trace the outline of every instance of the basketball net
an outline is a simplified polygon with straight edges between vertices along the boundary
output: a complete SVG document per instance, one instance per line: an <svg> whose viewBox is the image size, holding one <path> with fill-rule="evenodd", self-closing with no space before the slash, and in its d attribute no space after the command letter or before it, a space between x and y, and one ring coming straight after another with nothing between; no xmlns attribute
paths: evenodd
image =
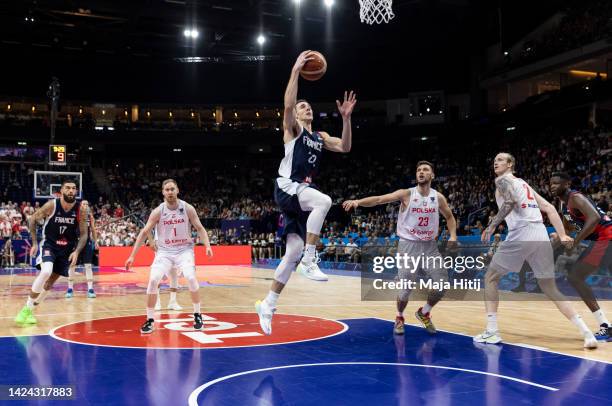
<svg viewBox="0 0 612 406"><path fill-rule="evenodd" d="M392 10L392 0L359 0L360 8L360 19L362 23L364 22L370 25L376 24L387 23L394 18L394 14Z"/></svg>

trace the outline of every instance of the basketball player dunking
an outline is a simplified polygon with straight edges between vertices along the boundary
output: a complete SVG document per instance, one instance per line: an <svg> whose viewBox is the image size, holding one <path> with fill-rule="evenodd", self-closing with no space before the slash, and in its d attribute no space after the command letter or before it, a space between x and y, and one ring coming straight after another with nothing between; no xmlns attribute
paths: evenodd
<svg viewBox="0 0 612 406"><path fill-rule="evenodd" d="M206 247L206 252L211 258L213 254L207 233L200 220L194 207L178 198L179 189L175 180L169 179L162 182L163 203L152 211L144 228L140 231L134 244L132 252L126 262L125 267L129 270L140 247L155 227L157 240L157 248L154 260L151 266L147 292L146 320L141 327L141 333L148 334L154 330L155 312L154 308L158 295L158 286L163 276L168 275L174 266L187 279L193 305L194 321L194 329L199 330L203 329L203 323L200 306L199 283L196 277L193 243L191 236L191 226L196 229L199 237Z"/></svg>
<svg viewBox="0 0 612 406"><path fill-rule="evenodd" d="M33 314L34 307L42 302L60 276L69 277L68 268L75 265L88 239L87 228L87 219L89 208L86 201L76 201L76 194L77 189L75 181L63 180L60 190L61 197L47 202L30 217L29 224L29 230L32 240L30 254L32 258L38 252L36 259L36 265L40 272L34 281L26 304L15 318L15 322L21 325L38 323ZM41 243L38 249L37 242L36 225L40 220L44 220Z"/></svg>
<svg viewBox="0 0 612 406"><path fill-rule="evenodd" d="M262 329L265 334L271 334L271 322L278 298L295 268L311 280L327 281L327 276L321 272L317 264L318 260L315 249L325 217L332 204L331 198L318 190L313 183L314 179L318 172L324 148L334 152L349 153L352 140L351 115L356 102L356 94L345 92L343 104L337 101L338 108L343 120L342 138L332 137L324 132L312 132L313 110L306 100L297 100L299 74L306 62L312 59L308 57L309 50L301 53L294 64L286 90L284 100L283 136L285 155L279 167L279 176L275 181L274 199L280 207L284 217L284 235L286 239L286 252L275 272L274 280L267 296L263 301L257 301L256 308Z"/></svg>
<svg viewBox="0 0 612 406"><path fill-rule="evenodd" d="M86 279L88 287L87 296L89 298L95 298L96 296L93 287L93 258L95 250L99 250L97 239L97 233L95 227L95 220L92 213L90 212L87 217L87 230L88 240L79 258L79 262L82 262L84 267ZM65 295L66 298L72 298L73 296L74 281L76 274L76 264L69 267L69 273L68 288Z"/></svg>
<svg viewBox="0 0 612 406"><path fill-rule="evenodd" d="M418 186L408 189L401 189L386 195L368 197L356 200L348 200L343 203L344 209L348 211L360 207L370 207L400 201L401 204L397 222L397 234L400 238L397 253L402 256L406 254L411 257L418 257L422 255L428 258L440 257L436 239L439 229L439 216L443 215L446 220L450 236L449 241L456 241L456 221L446 199L442 194L431 188L431 184L434 177L433 164L427 161L419 161L417 165L416 177ZM423 325L429 333L437 333L431 320L430 313L432 309L443 297L445 291L431 290L428 295L426 303L416 311L415 316ZM395 334L404 334L404 320L403 313L408 303L410 289L405 289L397 297L397 313L394 329ZM434 267L420 266L427 276L437 282L449 280L447 272L443 267L434 266L437 261L433 261ZM399 279L414 279L419 269L410 269L402 268L397 271Z"/></svg>
<svg viewBox="0 0 612 406"><path fill-rule="evenodd" d="M578 191L571 189L570 178L567 173L557 172L552 174L550 181L550 187L552 194L560 199L561 205L560 211L567 229L573 228L577 233L573 243L576 248L583 240L589 244L581 254L574 266L568 271L568 280L579 294L596 319L600 329L595 335L598 340L607 341L612 335L612 327L609 322L595 297L591 287L586 282L586 278L601 267L609 269L612 259L612 220L588 197Z"/></svg>
<svg viewBox="0 0 612 406"><path fill-rule="evenodd" d="M541 213L545 213L554 227L562 244L569 246L574 242L566 233L561 220L554 206L540 196L523 180L514 176L515 158L508 153L498 153L493 162L496 188L495 194L499 210L482 234L481 241L488 243L497 226L505 219L509 230L506 240L502 242L493 257L485 275L485 304L487 315L487 326L484 332L474 337L474 342L496 344L502 341L498 331L497 314L499 303L498 283L502 276L508 273L520 271L524 262L528 262L534 273L542 292L554 303L562 314L576 325L583 336L585 348L597 348L597 340L566 298L557 288L554 276L554 260L552 246Z"/></svg>

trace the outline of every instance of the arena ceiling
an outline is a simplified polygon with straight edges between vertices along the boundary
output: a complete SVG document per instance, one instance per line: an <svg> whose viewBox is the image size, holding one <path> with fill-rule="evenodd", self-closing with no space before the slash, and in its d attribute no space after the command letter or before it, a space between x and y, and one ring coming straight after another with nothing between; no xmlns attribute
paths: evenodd
<svg viewBox="0 0 612 406"><path fill-rule="evenodd" d="M492 30L486 17L489 10L473 0L393 0L396 17L388 24L369 26L359 22L359 0L336 0L331 10L325 7L322 0L301 0L299 7L291 0L137 0L125 1L95 0L72 1L33 0L0 2L0 45L5 73L0 93L14 95L43 95L51 75L60 77L65 97L86 99L209 102L276 100L281 96L292 61L301 49L317 49L326 55L329 65L328 73L317 90L306 95L315 98L331 97L346 87L354 87L370 98L399 96L408 91L447 88L466 88L469 81L470 59L479 48L483 32ZM198 39L184 37L184 29L198 29ZM262 47L255 40L261 33L267 38Z"/></svg>

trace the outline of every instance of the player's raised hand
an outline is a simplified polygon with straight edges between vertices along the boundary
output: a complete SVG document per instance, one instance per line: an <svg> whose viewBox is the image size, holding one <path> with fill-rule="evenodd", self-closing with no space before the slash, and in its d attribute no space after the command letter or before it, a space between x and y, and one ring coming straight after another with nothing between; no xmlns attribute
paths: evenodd
<svg viewBox="0 0 612 406"><path fill-rule="evenodd" d="M209 246L207 246L206 249L206 255L211 258L213 257L213 251L211 247Z"/></svg>
<svg viewBox="0 0 612 406"><path fill-rule="evenodd" d="M343 206L344 210L348 212L349 211L352 209L357 209L355 208L359 207L358 202L357 200L347 200L342 203L342 208Z"/></svg>
<svg viewBox="0 0 612 406"><path fill-rule="evenodd" d="M344 93L344 99L342 103L338 100L336 100L337 106L339 111L343 118L347 118L351 116L353 110L356 103L356 94L351 90L349 94L346 90Z"/></svg>
<svg viewBox="0 0 612 406"><path fill-rule="evenodd" d="M311 51L312 50L307 50L300 53L294 65L293 69L296 73L297 72L301 71L305 64L309 61L314 59L313 57L309 57L308 55Z"/></svg>

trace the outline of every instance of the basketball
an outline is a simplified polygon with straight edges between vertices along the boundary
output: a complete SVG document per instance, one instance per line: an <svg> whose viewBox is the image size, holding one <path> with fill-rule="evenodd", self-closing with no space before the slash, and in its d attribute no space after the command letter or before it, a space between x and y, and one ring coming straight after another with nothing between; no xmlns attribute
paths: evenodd
<svg viewBox="0 0 612 406"><path fill-rule="evenodd" d="M306 63L300 72L301 77L307 80L311 81L315 81L320 79L325 73L327 69L327 63L325 58L320 52L316 51L311 51L308 55L309 59L311 57L315 59L306 62Z"/></svg>

